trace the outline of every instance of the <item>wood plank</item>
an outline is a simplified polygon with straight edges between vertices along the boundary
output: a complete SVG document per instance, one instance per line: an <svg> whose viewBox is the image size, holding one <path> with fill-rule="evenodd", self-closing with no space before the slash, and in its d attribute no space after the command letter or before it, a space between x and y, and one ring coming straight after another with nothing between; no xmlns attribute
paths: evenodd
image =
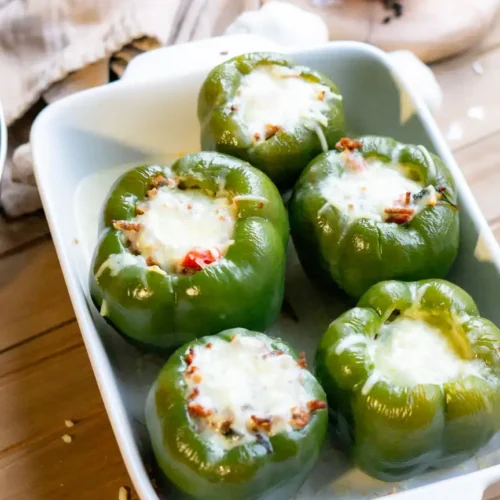
<svg viewBox="0 0 500 500"><path fill-rule="evenodd" d="M481 138L500 130L500 100L496 98L498 94L500 77L500 48L479 55L469 53L457 58L446 61L434 67L434 72L444 92L444 100L443 107L436 115L436 119L453 149L472 144ZM462 132L461 137L451 138L450 133L452 127L459 128ZM484 74L480 75L473 71L473 65L476 61L481 65Z"/></svg>
<svg viewBox="0 0 500 500"><path fill-rule="evenodd" d="M39 244L7 257L0 260L0 352L14 345L55 326L72 319L74 315L53 245L51 241L44 241Z"/></svg>
<svg viewBox="0 0 500 500"><path fill-rule="evenodd" d="M83 420L102 411L102 404L76 322L66 326L9 351L3 353L0 357L0 399L2 410L0 414L0 456L10 449L38 440L40 436L48 434L61 435L65 433L64 420L69 419ZM47 405L51 401L49 412Z"/></svg>
<svg viewBox="0 0 500 500"><path fill-rule="evenodd" d="M461 149L455 153L455 157L481 209L487 220L491 221L500 216L500 202L498 204L500 180L500 133L490 136L467 147Z"/></svg>
<svg viewBox="0 0 500 500"><path fill-rule="evenodd" d="M49 234L48 226L45 217L41 211L34 214L16 219L10 220L0 214L0 257L11 254L17 249L31 242Z"/></svg>
<svg viewBox="0 0 500 500"><path fill-rule="evenodd" d="M72 498L94 500L102 498L117 498L119 486L130 484L105 412L80 334L77 324L73 323L2 354L0 358L0 429L0 485L0 500L30 498L41 500ZM73 437L72 443L66 445L61 438L66 433ZM70 428L65 427L65 420L75 421L75 426Z"/></svg>
<svg viewBox="0 0 500 500"><path fill-rule="evenodd" d="M454 152L455 158L468 181L472 182L478 178L491 174L500 167L500 132L486 137L468 146L463 147Z"/></svg>
<svg viewBox="0 0 500 500"><path fill-rule="evenodd" d="M37 442L8 454L0 458L0 500L19 500L23 499L50 500L66 500L70 499L85 500L117 499L120 487L131 485L105 414L101 413L93 418L78 424L71 433L74 437L71 444L64 443L59 435L45 435ZM130 498L135 500L139 498L134 492Z"/></svg>

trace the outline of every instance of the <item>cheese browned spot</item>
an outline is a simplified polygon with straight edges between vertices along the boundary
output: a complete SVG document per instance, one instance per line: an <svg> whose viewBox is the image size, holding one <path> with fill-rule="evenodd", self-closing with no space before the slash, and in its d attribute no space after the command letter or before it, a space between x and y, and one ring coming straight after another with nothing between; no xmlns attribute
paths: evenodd
<svg viewBox="0 0 500 500"><path fill-rule="evenodd" d="M293 68L272 64L261 64L247 75L242 77L240 86L233 101L228 103L228 110L246 127L248 134L257 143L270 139L280 131L291 132L301 124L314 131L319 125L328 126L328 112L333 100L338 100L342 99L340 95L336 94L327 86L304 78L299 67Z"/></svg>
<svg viewBox="0 0 500 500"><path fill-rule="evenodd" d="M185 375L187 404L189 413L196 423L201 434L206 438L225 449L242 444L256 442L270 446L268 438L279 433L302 428L310 421L311 414L326 407L326 403L314 399L304 385L304 357L298 362L290 355L275 349L265 338L236 335L229 341L213 338L209 344L194 347L186 356L186 368ZM191 372L194 365L199 379L195 380Z"/></svg>

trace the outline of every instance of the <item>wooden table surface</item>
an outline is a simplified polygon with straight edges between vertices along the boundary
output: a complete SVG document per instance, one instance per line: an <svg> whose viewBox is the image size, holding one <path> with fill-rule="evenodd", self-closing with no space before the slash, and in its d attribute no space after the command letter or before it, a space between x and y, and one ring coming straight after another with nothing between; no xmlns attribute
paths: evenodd
<svg viewBox="0 0 500 500"><path fill-rule="evenodd" d="M0 500L96 500L117 499L119 487L131 485L120 455L93 375L68 296L56 255L43 214L38 214L15 221L0 220ZM496 236L500 240L500 92L500 20L480 44L467 54L435 65L434 70L444 90L445 99L443 108L436 117L441 128L450 139L450 146ZM472 65L477 61L483 74L475 72ZM72 437L71 443L65 443L61 437L66 434ZM75 425L71 428L66 427L65 420L71 420Z"/></svg>

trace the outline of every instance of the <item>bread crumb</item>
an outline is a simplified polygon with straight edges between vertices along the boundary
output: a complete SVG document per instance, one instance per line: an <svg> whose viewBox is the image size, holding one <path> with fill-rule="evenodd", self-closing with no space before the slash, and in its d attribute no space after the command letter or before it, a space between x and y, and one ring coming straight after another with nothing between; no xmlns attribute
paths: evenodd
<svg viewBox="0 0 500 500"><path fill-rule="evenodd" d="M73 426L75 425L74 422L71 420L65 420L65 422L64 422L66 427L69 428L75 427Z"/></svg>
<svg viewBox="0 0 500 500"><path fill-rule="evenodd" d="M69 444L71 443L73 439L72 436L68 435L69 434L65 434L62 436L62 440L67 444Z"/></svg>
<svg viewBox="0 0 500 500"><path fill-rule="evenodd" d="M128 500L130 499L129 492L128 488L121 486L118 493L118 500Z"/></svg>

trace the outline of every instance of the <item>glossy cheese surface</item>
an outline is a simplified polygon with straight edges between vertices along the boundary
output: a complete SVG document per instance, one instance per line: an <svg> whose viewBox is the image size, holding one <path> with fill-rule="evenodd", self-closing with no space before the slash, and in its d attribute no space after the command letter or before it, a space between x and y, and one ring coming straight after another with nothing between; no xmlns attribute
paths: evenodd
<svg viewBox="0 0 500 500"><path fill-rule="evenodd" d="M197 346L192 352L191 374L186 374L190 405L201 408L211 414L206 418L200 420L201 430L206 437L225 448L255 441L263 434L271 436L292 429L292 408L306 409L311 396L306 391L303 381L303 369L294 358L279 351L274 351L271 345L261 338L242 336L235 336L231 342L219 339L213 341L209 346ZM231 429L230 437L225 437L222 430L224 426ZM258 421L264 421L265 425L259 428Z"/></svg>
<svg viewBox="0 0 500 500"><path fill-rule="evenodd" d="M326 206L333 206L350 219L367 218L378 221L385 221L390 220L391 210L398 209L410 210L412 218L427 205L436 203L436 192L434 186L428 186L424 192L422 184L406 177L400 168L391 166L379 161L373 161L365 162L358 153L350 153L348 164L355 167L345 171L340 177L330 176L321 187L321 193L326 201Z"/></svg>
<svg viewBox="0 0 500 500"><path fill-rule="evenodd" d="M234 230L236 211L235 205L226 197L213 198L202 192L195 190L184 190L163 186L157 189L156 194L143 203L141 207L144 213L137 215L133 222L139 224L139 231L129 231L127 235L135 250L143 257L152 259L159 267L167 272L179 272L185 257L192 249L212 250L220 255L224 255L231 243Z"/></svg>

